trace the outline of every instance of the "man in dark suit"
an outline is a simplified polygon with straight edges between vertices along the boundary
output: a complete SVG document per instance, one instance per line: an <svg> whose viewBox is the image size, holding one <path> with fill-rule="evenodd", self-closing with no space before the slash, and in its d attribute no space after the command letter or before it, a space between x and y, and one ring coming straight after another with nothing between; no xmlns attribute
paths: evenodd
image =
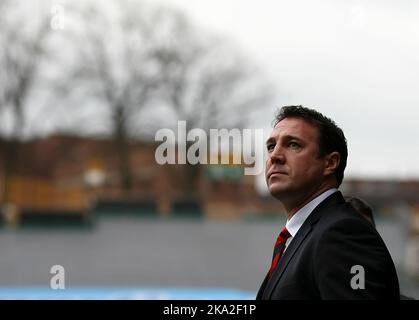
<svg viewBox="0 0 419 320"><path fill-rule="evenodd" d="M257 294L257 299L269 300L275 299L400 299L397 274L391 257L382 239L376 230L346 202L338 188L342 181L347 160L347 148L345 136L342 131L333 121L314 110L298 106L282 107L276 118L275 126L267 142L268 158L266 164L266 180L270 193L282 203L287 213L287 222L276 242L271 266Z"/></svg>

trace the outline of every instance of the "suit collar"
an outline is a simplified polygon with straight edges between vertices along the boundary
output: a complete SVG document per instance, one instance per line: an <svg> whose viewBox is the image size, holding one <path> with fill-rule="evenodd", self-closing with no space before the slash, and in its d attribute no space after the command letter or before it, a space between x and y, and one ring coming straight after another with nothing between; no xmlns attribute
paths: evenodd
<svg viewBox="0 0 419 320"><path fill-rule="evenodd" d="M316 207L303 224L283 254L277 267L274 271L270 280L267 281L263 295L263 299L270 299L272 293L287 267L292 258L298 249L319 219L324 214L328 211L323 209L345 201L340 191L334 193L328 197Z"/></svg>
<svg viewBox="0 0 419 320"><path fill-rule="evenodd" d="M324 192L319 195L306 204L301 208L287 221L286 226L287 230L288 230L292 237L294 237L305 221L319 204L321 203L332 194L339 190L336 188L332 188Z"/></svg>
<svg viewBox="0 0 419 320"><path fill-rule="evenodd" d="M341 192L337 191L328 197L314 209L312 213L305 222L311 224L309 225L313 225L321 218L322 214L327 213L324 209L331 206L337 206L337 205L345 202L345 200Z"/></svg>

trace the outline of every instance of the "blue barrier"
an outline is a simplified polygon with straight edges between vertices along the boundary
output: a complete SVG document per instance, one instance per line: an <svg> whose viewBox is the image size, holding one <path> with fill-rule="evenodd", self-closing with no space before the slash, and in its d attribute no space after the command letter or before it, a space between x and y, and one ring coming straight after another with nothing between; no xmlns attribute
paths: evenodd
<svg viewBox="0 0 419 320"><path fill-rule="evenodd" d="M53 289L41 287L16 287L4 288L0 288L0 300L254 300L256 293L252 292L233 289L217 288L163 288L143 287L137 288L115 287L77 287L65 289Z"/></svg>

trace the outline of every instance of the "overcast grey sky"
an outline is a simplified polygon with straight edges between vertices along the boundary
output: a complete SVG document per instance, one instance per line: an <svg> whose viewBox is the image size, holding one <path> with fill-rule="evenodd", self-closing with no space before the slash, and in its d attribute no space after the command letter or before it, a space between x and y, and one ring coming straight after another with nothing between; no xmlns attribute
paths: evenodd
<svg viewBox="0 0 419 320"><path fill-rule="evenodd" d="M276 97L273 105L263 109L254 120L253 127L265 128L265 135L270 134L270 125L276 108L283 105L300 104L315 108L336 121L343 129L348 140L349 154L347 176L358 176L374 178L419 178L419 53L419 1L413 0L396 1L382 0L347 1L341 0L296 0L292 1L276 0L149 0L147 2L173 6L185 12L196 26L224 38L236 44L240 51L263 70L274 85ZM67 2L64 0L49 0L53 3Z"/></svg>
<svg viewBox="0 0 419 320"><path fill-rule="evenodd" d="M269 128L275 107L288 104L301 104L315 108L334 119L344 130L347 137L349 149L348 176L364 176L380 178L419 178L419 90L419 1L355 1L323 0L319 1L301 0L294 1L266 0L157 0L164 4L169 4L185 11L195 24L230 39L266 72L275 85L277 96L276 104L271 113L263 114L255 121L255 126Z"/></svg>

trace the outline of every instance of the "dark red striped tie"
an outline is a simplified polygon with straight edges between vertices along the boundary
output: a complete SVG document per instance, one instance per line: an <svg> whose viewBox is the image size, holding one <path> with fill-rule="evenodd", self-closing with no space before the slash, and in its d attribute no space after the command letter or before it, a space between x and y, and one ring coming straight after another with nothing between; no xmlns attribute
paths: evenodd
<svg viewBox="0 0 419 320"><path fill-rule="evenodd" d="M271 276L279 261L285 249L285 243L287 239L291 236L286 227L284 227L279 235L275 244L274 250L274 254L271 266L269 272L269 277Z"/></svg>

